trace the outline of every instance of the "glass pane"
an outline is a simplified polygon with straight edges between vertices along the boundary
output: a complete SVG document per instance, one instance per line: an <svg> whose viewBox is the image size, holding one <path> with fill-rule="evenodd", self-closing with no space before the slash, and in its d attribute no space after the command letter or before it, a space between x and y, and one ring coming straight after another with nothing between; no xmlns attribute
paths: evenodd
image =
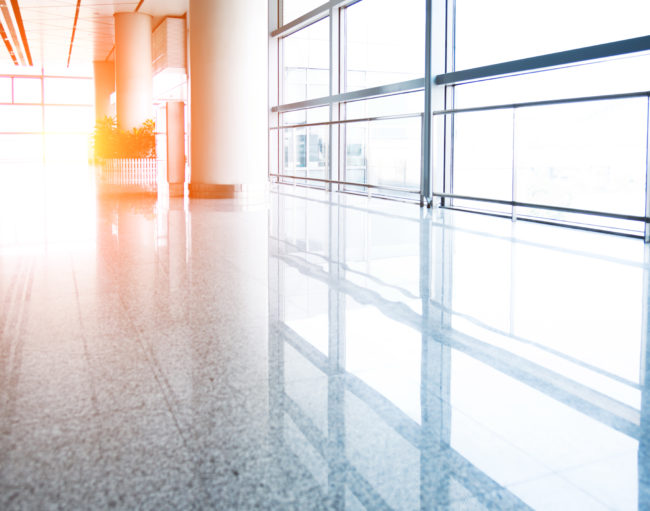
<svg viewBox="0 0 650 511"><path fill-rule="evenodd" d="M7 77L0 77L0 103L12 103L12 93L11 78Z"/></svg>
<svg viewBox="0 0 650 511"><path fill-rule="evenodd" d="M469 108L479 106L547 100L576 97L645 91L650 90L650 54L646 53L632 57L628 56L586 64L470 83L456 86L454 99L456 108Z"/></svg>
<svg viewBox="0 0 650 511"><path fill-rule="evenodd" d="M502 200L511 200L512 194L512 134L513 126L511 109L494 111L457 114L453 116L454 141L452 190L454 194ZM452 205L476 209L510 214L511 207L485 202L454 200Z"/></svg>
<svg viewBox="0 0 650 511"><path fill-rule="evenodd" d="M542 2L524 2L520 0L455 0L456 31L455 38L455 64L457 70L471 68L505 61L647 35L648 31L647 21L650 17L650 3L646 0L620 0L614 5L608 0L549 0Z"/></svg>
<svg viewBox="0 0 650 511"><path fill-rule="evenodd" d="M404 188L418 190L420 182L421 142L421 118L407 118L353 123L345 124L346 156L345 181ZM414 194L385 190L372 191L379 194L414 197ZM364 187L351 187L365 192Z"/></svg>
<svg viewBox="0 0 650 511"><path fill-rule="evenodd" d="M329 147L329 126L313 126L301 128L292 128L283 130L283 173L287 175L320 179L328 179L329 175L328 157ZM322 182L304 180L300 182L316 186L325 186Z"/></svg>
<svg viewBox="0 0 650 511"><path fill-rule="evenodd" d="M14 101L17 103L41 103L41 79L37 78L14 78Z"/></svg>
<svg viewBox="0 0 650 511"><path fill-rule="evenodd" d="M44 90L46 103L63 104L87 104L92 105L94 101L94 94L93 81L88 79L45 78Z"/></svg>
<svg viewBox="0 0 650 511"><path fill-rule="evenodd" d="M519 201L640 216L644 216L647 130L647 99L640 98L518 109L516 116L515 146L517 181L517 197ZM580 218L560 212L522 210L517 213L541 217L575 221L640 231L641 225L596 217Z"/></svg>
<svg viewBox="0 0 650 511"><path fill-rule="evenodd" d="M45 106L45 131L49 132L68 133L89 133L93 130L94 120L94 109L90 107L52 106Z"/></svg>
<svg viewBox="0 0 650 511"><path fill-rule="evenodd" d="M284 59L284 92L283 103L290 103L329 95L329 19L326 18L283 39L282 43Z"/></svg>
<svg viewBox="0 0 650 511"><path fill-rule="evenodd" d="M346 115L347 119L405 114L418 113L422 113L424 108L424 95L422 91L407 93L372 99L350 102L346 103Z"/></svg>
<svg viewBox="0 0 650 511"><path fill-rule="evenodd" d="M421 0L403 0L397 3L391 0L366 0L352 5L345 10L347 30L346 39L346 90L350 91L422 77L424 73L425 2Z"/></svg>
<svg viewBox="0 0 650 511"><path fill-rule="evenodd" d="M11 105L13 106L0 106L0 132L38 132L42 131L42 114L40 106Z"/></svg>
<svg viewBox="0 0 650 511"><path fill-rule="evenodd" d="M306 123L312 123L325 122L329 121L329 107L317 107L311 109L294 111L283 113L281 116L282 125L290 125Z"/></svg>
<svg viewBox="0 0 650 511"><path fill-rule="evenodd" d="M283 16L282 14L283 24L286 24L295 19L326 3L326 0L283 0L282 4L283 8Z"/></svg>

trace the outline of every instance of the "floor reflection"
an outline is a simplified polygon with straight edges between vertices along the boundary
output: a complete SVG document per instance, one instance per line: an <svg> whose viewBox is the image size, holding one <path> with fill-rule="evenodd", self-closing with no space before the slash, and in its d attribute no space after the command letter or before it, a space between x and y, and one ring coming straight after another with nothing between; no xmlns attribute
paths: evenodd
<svg viewBox="0 0 650 511"><path fill-rule="evenodd" d="M650 505L648 472L649 390L646 385L649 252L641 241L447 212L417 215L409 208L381 211L371 200L280 186L272 198L269 275L270 309L269 379L272 427L278 449L290 449L320 484L323 493L339 509L647 509Z"/></svg>
<svg viewBox="0 0 650 511"><path fill-rule="evenodd" d="M650 260L648 248L637 240L449 211L421 211L414 205L288 186L273 188L268 204L247 205L236 201L122 197L100 198L61 186L59 192L17 196L0 186L0 299L0 509L92 508L257 509L464 509L649 509L650 474L648 364L647 348Z"/></svg>

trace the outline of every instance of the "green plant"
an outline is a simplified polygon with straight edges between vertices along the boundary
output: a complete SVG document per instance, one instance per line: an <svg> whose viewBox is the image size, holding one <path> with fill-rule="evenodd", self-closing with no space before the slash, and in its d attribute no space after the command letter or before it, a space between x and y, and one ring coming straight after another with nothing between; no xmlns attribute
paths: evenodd
<svg viewBox="0 0 650 511"><path fill-rule="evenodd" d="M99 159L120 158L153 158L156 156L155 138L155 124L153 120L146 120L140 127L134 128L129 131L118 129L116 121L113 117L106 116L103 120L97 122L93 136L93 145L95 157Z"/></svg>

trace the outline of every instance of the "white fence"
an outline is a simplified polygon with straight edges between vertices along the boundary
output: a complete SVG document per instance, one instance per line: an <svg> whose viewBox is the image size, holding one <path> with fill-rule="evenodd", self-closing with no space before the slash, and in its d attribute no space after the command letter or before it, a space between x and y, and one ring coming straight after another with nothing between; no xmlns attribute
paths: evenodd
<svg viewBox="0 0 650 511"><path fill-rule="evenodd" d="M123 159L108 159L103 161L98 170L98 185L102 187L117 191L125 192L129 191L138 192L157 192L157 162L155 158L125 158Z"/></svg>

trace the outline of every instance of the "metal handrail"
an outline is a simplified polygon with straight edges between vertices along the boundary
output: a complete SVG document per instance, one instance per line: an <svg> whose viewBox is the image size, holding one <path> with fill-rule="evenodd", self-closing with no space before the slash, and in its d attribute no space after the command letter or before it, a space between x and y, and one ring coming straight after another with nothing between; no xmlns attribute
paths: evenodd
<svg viewBox="0 0 650 511"><path fill-rule="evenodd" d="M288 175L273 173L269 173L269 176L300 180L305 180L319 182L355 186L359 186L376 189L382 189L401 192L419 194L421 190L417 189L413 189L380 185L376 185L365 183L359 183L335 180Z"/></svg>
<svg viewBox="0 0 650 511"><path fill-rule="evenodd" d="M498 199L493 199L487 198L444 193L433 192L432 195L436 197L476 201L510 206L563 212L603 217L625 220L645 222L650 222L650 217L644 216L629 215L599 211L548 205L529 203L517 201L513 201Z"/></svg>

